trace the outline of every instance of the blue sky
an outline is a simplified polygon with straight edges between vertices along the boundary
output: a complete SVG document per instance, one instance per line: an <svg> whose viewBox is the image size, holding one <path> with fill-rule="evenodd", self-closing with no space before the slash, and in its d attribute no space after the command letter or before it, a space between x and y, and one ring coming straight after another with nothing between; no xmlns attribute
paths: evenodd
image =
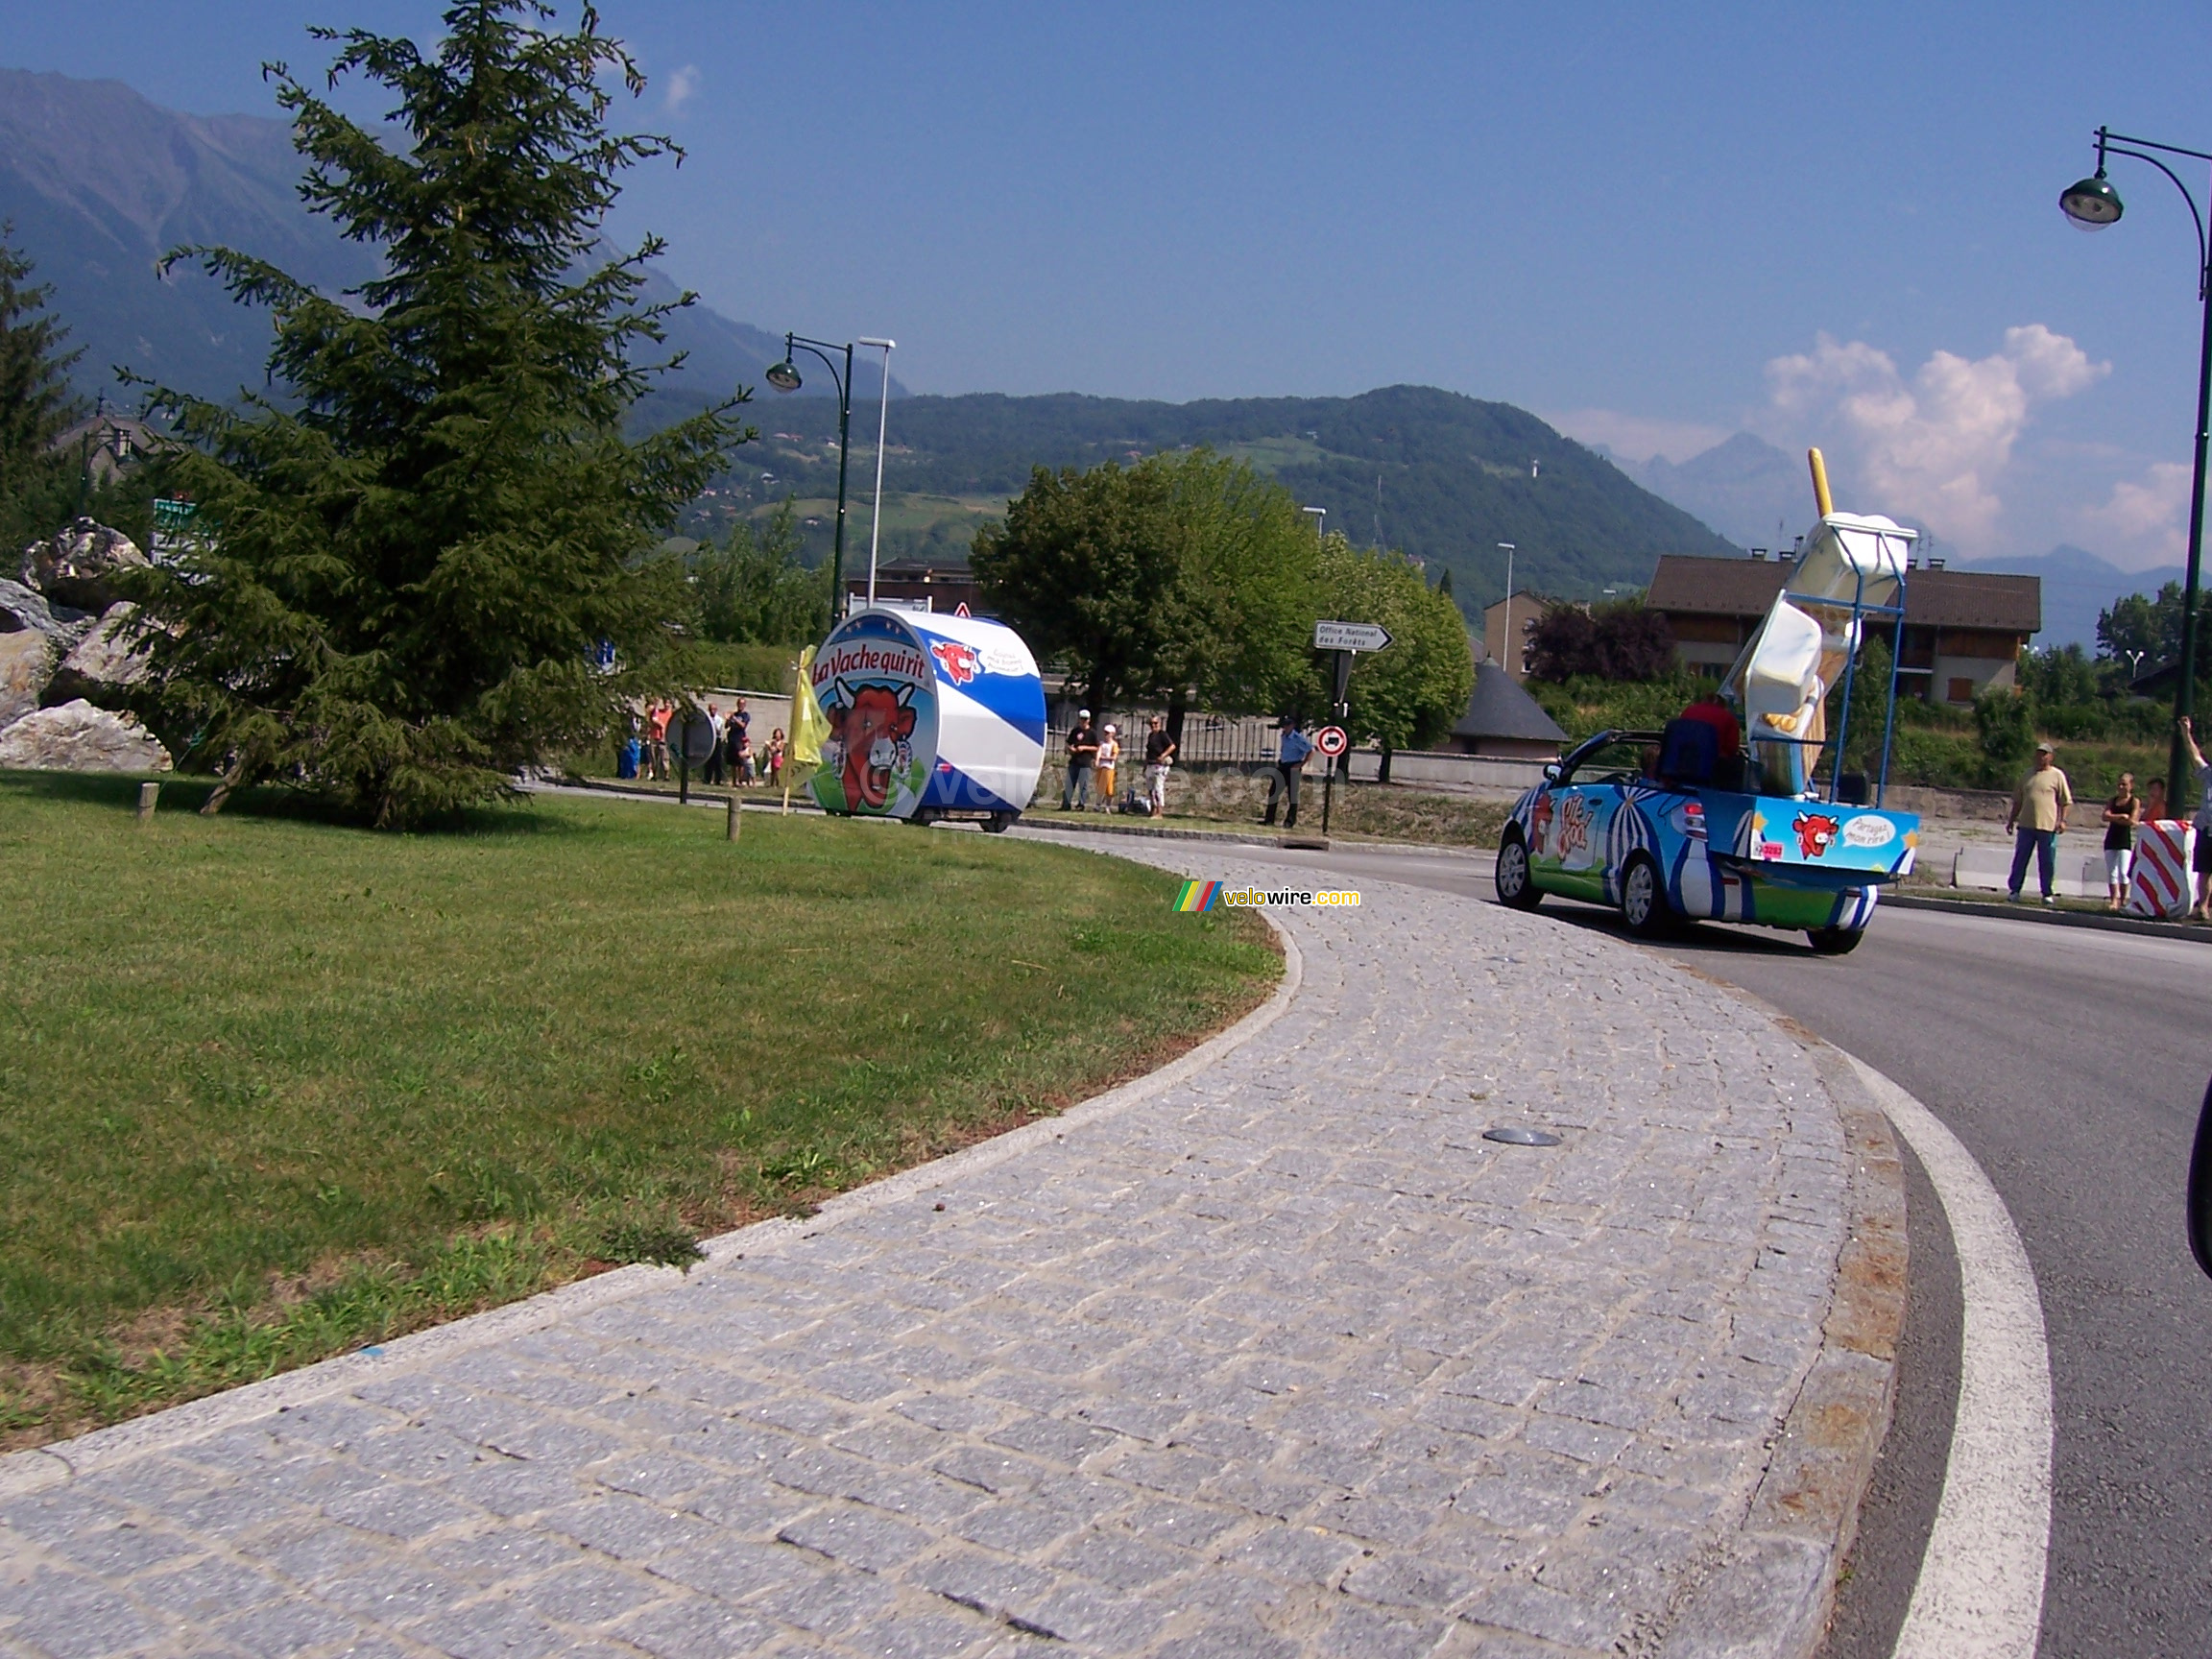
<svg viewBox="0 0 2212 1659"><path fill-rule="evenodd" d="M2212 6L1650 6L756 5L605 0L604 14L656 78L634 120L677 135L690 159L637 176L618 228L670 236L669 271L727 313L771 329L897 336L897 373L917 391L1070 391L1163 397L1351 392L1414 380L1528 406L1575 435L1679 461L1739 427L1790 446L1822 442L1854 506L1929 522L1960 555L2032 554L2069 540L2134 567L2178 556L2198 353L2193 228L2173 186L2134 162L2114 166L2129 215L2094 239L2068 228L2054 201L2087 166L2096 123L2212 151ZM0 61L122 80L176 108L269 111L257 60L322 60L301 29L316 19L430 34L435 6L105 2L90 12L0 1Z"/></svg>

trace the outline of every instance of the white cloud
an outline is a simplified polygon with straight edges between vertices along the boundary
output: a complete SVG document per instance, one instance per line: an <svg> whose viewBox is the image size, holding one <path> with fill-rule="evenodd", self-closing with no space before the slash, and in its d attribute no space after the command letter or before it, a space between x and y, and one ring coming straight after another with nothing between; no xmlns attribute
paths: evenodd
<svg viewBox="0 0 2212 1659"><path fill-rule="evenodd" d="M698 92L703 76L697 65L685 64L670 73L664 96L664 108L671 113L677 113Z"/></svg>
<svg viewBox="0 0 2212 1659"><path fill-rule="evenodd" d="M1879 512L1933 526L1968 554L1994 550L2003 503L1998 487L2036 405L2074 396L2109 372L2110 364L2093 363L2073 340L2037 324L2007 329L2000 351L1973 360L1938 349L1907 380L1888 354L1863 342L1839 343L1823 333L1811 353L1773 358L1767 367L1771 400L1767 424L1786 429L1788 437L1821 444L1870 498L1839 503L1850 510Z"/></svg>
<svg viewBox="0 0 2212 1659"><path fill-rule="evenodd" d="M2154 565L2182 563L2186 552L2186 528L2193 469L2180 463L2163 462L2149 465L2140 480L2118 480L2104 504L2083 510L2080 516L2086 540L2096 537L2110 545L2109 558L2128 568L2144 568Z"/></svg>
<svg viewBox="0 0 2212 1659"><path fill-rule="evenodd" d="M1640 417L1612 410L1589 408L1548 417L1550 423L1565 435L1586 444L1601 444L1623 460L1640 464L1658 454L1678 464L1715 446L1730 435L1731 429L1690 422Z"/></svg>

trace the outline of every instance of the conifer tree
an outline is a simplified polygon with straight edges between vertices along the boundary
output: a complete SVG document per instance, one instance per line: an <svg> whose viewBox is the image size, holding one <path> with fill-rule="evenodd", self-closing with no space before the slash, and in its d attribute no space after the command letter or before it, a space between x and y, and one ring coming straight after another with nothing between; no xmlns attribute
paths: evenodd
<svg viewBox="0 0 2212 1659"><path fill-rule="evenodd" d="M237 784L274 779L321 788L379 827L418 826L500 793L515 769L597 736L636 692L666 689L678 675L688 595L679 562L653 552L682 509L747 437L724 404L636 443L624 438L624 419L660 367L637 362L669 308L638 304L643 264L662 250L657 237L621 255L607 252L602 228L628 167L679 151L663 137L609 132L610 80L641 93L643 76L589 8L565 34L539 0L465 0L444 12L445 37L432 49L365 31L312 31L337 47L328 84L355 76L394 93L397 138L351 120L280 63L266 66L306 162L301 200L379 254L381 274L346 296L326 296L245 252L213 246L177 250L275 319L270 388L227 406L160 388L153 396L185 443L168 482L199 502L197 544L175 565L146 573L137 589L158 717L224 775L210 810Z"/></svg>
<svg viewBox="0 0 2212 1659"><path fill-rule="evenodd" d="M0 223L0 576L12 576L14 558L25 541L52 533L67 511L71 459L54 448L55 442L82 411L69 384L68 372L81 355L81 349L62 350L68 328L45 308L53 294L50 284L33 284L34 263L12 244L12 225Z"/></svg>

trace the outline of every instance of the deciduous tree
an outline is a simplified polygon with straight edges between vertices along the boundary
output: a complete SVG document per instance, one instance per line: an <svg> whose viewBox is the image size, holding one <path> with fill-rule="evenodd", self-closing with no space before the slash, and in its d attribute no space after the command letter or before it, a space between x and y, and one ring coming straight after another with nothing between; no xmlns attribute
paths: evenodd
<svg viewBox="0 0 2212 1659"><path fill-rule="evenodd" d="M1393 636L1387 649L1357 658L1350 685L1352 736L1390 751L1428 746L1441 739L1463 713L1474 685L1475 664L1464 619L1449 596L1431 589L1421 572L1397 553L1353 548L1341 534L1326 540L1320 568L1331 618L1379 624Z"/></svg>
<svg viewBox="0 0 2212 1659"><path fill-rule="evenodd" d="M707 639L734 643L795 644L820 639L830 624L825 574L800 564L801 541L792 502L786 498L757 533L747 519L733 524L727 543L703 547L692 561L691 577L698 604L700 632Z"/></svg>

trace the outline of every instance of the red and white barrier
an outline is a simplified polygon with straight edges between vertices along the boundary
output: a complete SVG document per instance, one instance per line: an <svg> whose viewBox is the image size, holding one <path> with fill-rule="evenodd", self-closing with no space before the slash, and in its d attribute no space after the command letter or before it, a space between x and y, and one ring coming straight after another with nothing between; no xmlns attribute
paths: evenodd
<svg viewBox="0 0 2212 1659"><path fill-rule="evenodd" d="M2137 830L2129 889L2125 908L2128 914L2161 920L2184 920L2189 913L2193 890L2190 864L2194 837L2193 825L2184 821L2162 820L2143 823Z"/></svg>

